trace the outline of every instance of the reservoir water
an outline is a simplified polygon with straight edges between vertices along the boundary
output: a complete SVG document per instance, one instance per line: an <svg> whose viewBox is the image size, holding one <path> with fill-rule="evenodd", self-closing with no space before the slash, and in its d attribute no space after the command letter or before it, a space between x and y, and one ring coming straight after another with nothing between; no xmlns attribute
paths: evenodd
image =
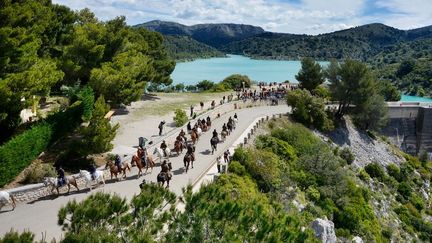
<svg viewBox="0 0 432 243"><path fill-rule="evenodd" d="M255 81L274 82L282 82L288 80L291 82L296 82L295 77L301 67L300 61L261 60L251 59L247 57L238 55L228 55L228 58L220 58L200 59L190 62L177 63L174 71L171 75L174 84L183 83L186 85L199 83L198 82L206 79L215 82L219 82L231 74L240 74L250 76L248 77ZM327 62L326 62L319 63L326 66Z"/></svg>
<svg viewBox="0 0 432 243"><path fill-rule="evenodd" d="M251 59L247 57L238 55L228 55L228 58L220 58L200 59L188 62L177 63L175 69L171 75L174 84L182 83L186 85L190 85L195 84L203 80L209 80L215 82L219 82L231 74L240 74L250 76L248 77L255 81L274 82L282 82L288 80L293 83L297 83L295 76L301 68L301 64L300 61L266 60L261 60ZM414 96L402 95L401 101L426 102L432 102L432 99ZM320 62L321 66L326 66L329 62Z"/></svg>

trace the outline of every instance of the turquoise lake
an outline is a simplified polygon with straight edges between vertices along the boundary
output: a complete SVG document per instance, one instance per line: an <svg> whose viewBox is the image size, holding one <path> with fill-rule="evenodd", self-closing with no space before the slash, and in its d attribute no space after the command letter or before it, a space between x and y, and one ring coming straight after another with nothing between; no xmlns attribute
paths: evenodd
<svg viewBox="0 0 432 243"><path fill-rule="evenodd" d="M253 81L276 82L282 82L288 80L293 83L296 83L295 75L297 74L301 67L300 61L266 60L261 60L251 59L247 57L238 55L228 55L228 58L220 58L200 59L188 62L177 63L175 69L171 75L174 84L182 83L186 85L195 84L203 80L209 80L215 82L219 82L231 74L240 74L249 76ZM432 102L432 99L414 96L402 95L402 101L427 102ZM326 66L328 62L320 62L321 66Z"/></svg>
<svg viewBox="0 0 432 243"><path fill-rule="evenodd" d="M228 58L220 58L200 59L190 62L177 63L174 71L171 75L174 84L183 83L187 85L194 84L206 79L215 82L219 82L231 74L240 74L250 76L248 77L255 81L274 82L282 82L288 80L291 82L296 82L295 77L301 67L300 61L259 60L251 59L247 57L238 55L228 55ZM326 66L327 62L326 62L319 63Z"/></svg>

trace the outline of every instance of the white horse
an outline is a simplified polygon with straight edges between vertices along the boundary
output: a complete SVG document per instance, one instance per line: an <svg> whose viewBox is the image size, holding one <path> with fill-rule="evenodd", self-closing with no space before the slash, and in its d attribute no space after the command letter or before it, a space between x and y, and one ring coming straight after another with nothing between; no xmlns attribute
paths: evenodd
<svg viewBox="0 0 432 243"><path fill-rule="evenodd" d="M238 120L239 119L235 118L232 120L234 121L233 124L233 129L237 128L236 127L237 122L238 124Z"/></svg>
<svg viewBox="0 0 432 243"><path fill-rule="evenodd" d="M166 157L162 149L158 147L155 147L153 154L156 154L159 158L160 161L163 161L163 158L166 158L168 161L171 154L171 150L168 148L166 148L166 152L167 156Z"/></svg>
<svg viewBox="0 0 432 243"><path fill-rule="evenodd" d="M93 181L92 176L89 171L84 170L80 170L79 174L81 175L79 176L84 178L86 182L85 187L90 189L91 191L92 189L92 183ZM95 178L94 181L96 181L97 186L101 182L102 182L104 186L105 184L104 172L99 170L96 170L94 174Z"/></svg>
<svg viewBox="0 0 432 243"><path fill-rule="evenodd" d="M0 210L5 206L8 204L12 205L12 210L14 210L16 206L16 201L14 197L7 192L5 191L0 191Z"/></svg>
<svg viewBox="0 0 432 243"><path fill-rule="evenodd" d="M58 178L52 177L45 177L43 182L45 186L50 187L51 187L51 192L52 194L55 188L57 191L58 196L59 194L59 188L65 186L69 187L68 188L67 194L68 192L69 194L71 185L73 185L79 192L79 190L75 177L71 176L67 176L66 178L65 176L65 184L60 186L58 183Z"/></svg>

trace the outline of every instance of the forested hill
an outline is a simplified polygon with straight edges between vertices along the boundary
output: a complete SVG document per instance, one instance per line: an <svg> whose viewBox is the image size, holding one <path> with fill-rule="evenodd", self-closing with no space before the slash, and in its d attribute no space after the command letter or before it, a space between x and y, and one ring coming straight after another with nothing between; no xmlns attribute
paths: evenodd
<svg viewBox="0 0 432 243"><path fill-rule="evenodd" d="M196 41L192 37L188 36L176 35L164 35L164 44L170 56L174 59L179 61L183 61L192 60L198 58L202 58L221 57L225 56L225 54L212 47L200 42Z"/></svg>
<svg viewBox="0 0 432 243"><path fill-rule="evenodd" d="M245 39L265 32L262 28L250 25L236 24L201 24L188 26L177 23L156 20L134 26L136 27L143 27L147 29L159 32L165 35L182 35L189 36L198 41L214 47L219 48L231 42Z"/></svg>
<svg viewBox="0 0 432 243"><path fill-rule="evenodd" d="M223 51L236 54L241 54L257 58L288 59L298 59L302 57L313 57L317 59L327 59L334 58L339 59L350 58L367 61L372 57L385 50L401 42L410 41L432 37L432 26L406 31L397 29L381 24L369 24L349 29L315 36L305 35L296 35L273 33L265 33L240 41L229 43L221 48Z"/></svg>

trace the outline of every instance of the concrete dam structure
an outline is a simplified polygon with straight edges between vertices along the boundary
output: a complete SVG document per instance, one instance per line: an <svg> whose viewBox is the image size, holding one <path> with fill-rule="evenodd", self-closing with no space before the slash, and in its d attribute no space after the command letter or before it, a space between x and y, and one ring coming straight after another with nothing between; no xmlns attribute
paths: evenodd
<svg viewBox="0 0 432 243"><path fill-rule="evenodd" d="M408 154L416 155L423 151L426 151L432 154L432 103L414 102L388 102L389 120L386 127L382 129L382 133L390 138L391 142L396 145Z"/></svg>

